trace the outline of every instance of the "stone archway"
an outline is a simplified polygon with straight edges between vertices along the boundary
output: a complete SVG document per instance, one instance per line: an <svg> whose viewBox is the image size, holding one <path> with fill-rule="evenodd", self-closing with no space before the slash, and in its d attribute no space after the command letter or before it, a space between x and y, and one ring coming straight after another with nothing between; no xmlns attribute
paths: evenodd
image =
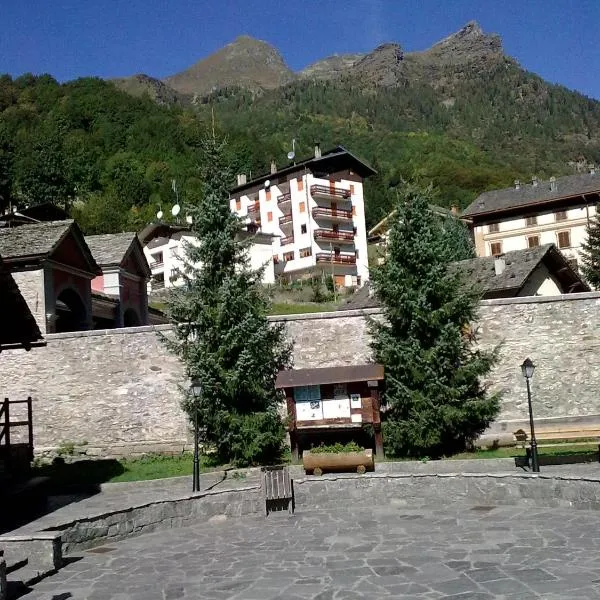
<svg viewBox="0 0 600 600"><path fill-rule="evenodd" d="M56 302L56 312L55 333L74 331L87 330L87 310L79 294L72 288L64 288L58 296Z"/></svg>

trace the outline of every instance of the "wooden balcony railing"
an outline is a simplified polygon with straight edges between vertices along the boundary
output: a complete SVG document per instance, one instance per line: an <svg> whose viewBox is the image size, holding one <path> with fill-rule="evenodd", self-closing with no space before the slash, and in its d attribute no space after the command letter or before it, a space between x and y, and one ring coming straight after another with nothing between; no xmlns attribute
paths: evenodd
<svg viewBox="0 0 600 600"><path fill-rule="evenodd" d="M356 264L356 256L348 254L338 254L330 252L316 254L316 263L343 264Z"/></svg>
<svg viewBox="0 0 600 600"><path fill-rule="evenodd" d="M329 208L317 207L312 209L313 217L318 218L326 218L334 220L352 220L353 216L351 210L333 210Z"/></svg>
<svg viewBox="0 0 600 600"><path fill-rule="evenodd" d="M280 241L280 245L282 246L290 244L294 242L294 236L285 236L287 237L282 237Z"/></svg>
<svg viewBox="0 0 600 600"><path fill-rule="evenodd" d="M345 189L333 186L318 185L316 184L310 187L310 191L313 196L323 196L327 197L348 199L352 196L350 190Z"/></svg>
<svg viewBox="0 0 600 600"><path fill-rule="evenodd" d="M277 205L282 204L291 200L291 192L287 192L282 194L277 197Z"/></svg>
<svg viewBox="0 0 600 600"><path fill-rule="evenodd" d="M280 226L292 223L293 217L292 218L292 213L288 213L281 216L279 222Z"/></svg>
<svg viewBox="0 0 600 600"><path fill-rule="evenodd" d="M325 240L346 241L353 242L355 236L354 232L350 231L338 231L323 229L317 229L314 233L314 240Z"/></svg>

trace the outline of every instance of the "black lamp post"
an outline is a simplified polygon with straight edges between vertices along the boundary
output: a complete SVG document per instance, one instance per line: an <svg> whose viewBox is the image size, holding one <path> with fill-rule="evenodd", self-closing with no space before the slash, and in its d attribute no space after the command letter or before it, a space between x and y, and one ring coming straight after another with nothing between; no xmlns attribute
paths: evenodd
<svg viewBox="0 0 600 600"><path fill-rule="evenodd" d="M533 361L528 357L521 366L522 374L526 380L528 400L529 417L531 434L531 463L533 472L540 472L539 466L537 448L537 444L535 436L533 414L531 396L530 380L533 376L535 368Z"/></svg>
<svg viewBox="0 0 600 600"><path fill-rule="evenodd" d="M202 393L202 388L200 382L197 380L193 380L191 385L190 390L194 399L194 444L193 467L193 491L196 492L200 491L200 484L199 445L198 413L198 401Z"/></svg>

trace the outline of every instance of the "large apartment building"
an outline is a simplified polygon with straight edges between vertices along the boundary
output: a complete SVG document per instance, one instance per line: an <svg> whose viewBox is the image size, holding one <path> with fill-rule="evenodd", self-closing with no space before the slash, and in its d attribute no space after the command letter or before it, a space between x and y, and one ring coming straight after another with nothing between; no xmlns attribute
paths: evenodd
<svg viewBox="0 0 600 600"><path fill-rule="evenodd" d="M526 184L516 181L514 187L482 193L461 215L471 221L477 256L498 256L510 251L531 248L550 243L555 244L568 259L572 267L577 267L581 257L581 246L586 238L586 229L590 220L596 213L596 206L600 201L600 176L593 167L589 172L541 181L534 178Z"/></svg>
<svg viewBox="0 0 600 600"><path fill-rule="evenodd" d="M313 156L280 169L272 164L270 173L248 181L245 174L238 175L238 185L232 190L230 198L231 209L246 220L248 230L273 235L273 257L276 276L293 279L316 273L332 275L337 286L362 286L369 279L363 188L364 179L376 172L371 167L340 146L322 153L317 143Z"/></svg>

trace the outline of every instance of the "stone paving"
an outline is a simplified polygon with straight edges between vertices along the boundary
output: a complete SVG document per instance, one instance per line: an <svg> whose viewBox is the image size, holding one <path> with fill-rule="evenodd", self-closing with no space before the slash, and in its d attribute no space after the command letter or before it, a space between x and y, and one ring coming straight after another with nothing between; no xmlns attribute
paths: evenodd
<svg viewBox="0 0 600 600"><path fill-rule="evenodd" d="M399 503L373 508L345 506L342 498L337 509L330 511L312 511L299 507L295 515L276 514L266 518L226 519L145 535L86 551L56 574L41 581L25 596L26 600L227 600L286 600L427 599L450 598L456 600L500 598L600 599L600 512L568 509L545 509L517 506L466 506L440 502L410 507Z"/></svg>

